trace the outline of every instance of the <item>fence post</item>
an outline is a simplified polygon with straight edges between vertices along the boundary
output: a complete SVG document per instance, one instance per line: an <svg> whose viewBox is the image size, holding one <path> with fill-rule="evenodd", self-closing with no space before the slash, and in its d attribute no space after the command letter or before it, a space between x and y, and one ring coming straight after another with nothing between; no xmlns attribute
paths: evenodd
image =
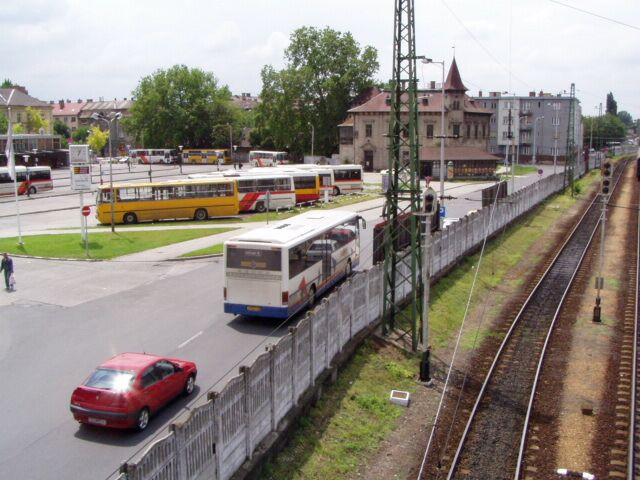
<svg viewBox="0 0 640 480"><path fill-rule="evenodd" d="M212 405L214 421L214 434L215 442L214 446L215 458L215 466L216 478L220 478L222 470L221 465L221 458L222 456L219 448L222 438L221 417L219 409L216 405L217 399L219 395L217 391L209 391L206 398L211 401Z"/></svg>
<svg viewBox="0 0 640 480"><path fill-rule="evenodd" d="M293 326L294 327L289 327L288 331L292 336L292 361L291 378L292 386L291 390L292 394L292 407L297 405L296 377L296 371L295 367L297 364L298 351L297 344L297 327Z"/></svg>
<svg viewBox="0 0 640 480"><path fill-rule="evenodd" d="M252 449L251 446L251 418L249 400L249 393L250 389L249 382L249 376L247 373L250 367L244 366L240 366L239 371L243 376L245 412L244 411L245 417L244 421L245 425L245 443L246 451L245 455L247 459L251 459L252 455L251 454Z"/></svg>
<svg viewBox="0 0 640 480"><path fill-rule="evenodd" d="M271 430L273 433L276 429L276 425L275 396L276 392L275 383L275 357L274 353L275 347L274 345L269 345L264 348L269 353L270 375L269 381L270 387L270 400L271 422Z"/></svg>
<svg viewBox="0 0 640 480"><path fill-rule="evenodd" d="M179 479L186 478L186 461L185 454L186 456L184 441L184 434L182 430L177 428L175 424L173 423L169 425L169 431L173 433L175 440L175 454L177 469L177 476Z"/></svg>

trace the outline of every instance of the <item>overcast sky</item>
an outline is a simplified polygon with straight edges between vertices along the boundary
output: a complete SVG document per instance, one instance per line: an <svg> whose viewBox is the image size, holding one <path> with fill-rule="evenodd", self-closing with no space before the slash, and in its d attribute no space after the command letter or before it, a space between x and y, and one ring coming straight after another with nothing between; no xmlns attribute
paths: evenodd
<svg viewBox="0 0 640 480"><path fill-rule="evenodd" d="M98 2L82 0L4 0L0 2L0 76L27 87L30 94L42 100L130 97L139 80L157 69L183 64L210 71L234 93L248 92L255 95L261 90L260 69L267 64L283 68L283 54L292 32L301 26L329 27L342 32L350 32L361 46L370 45L378 50L380 65L377 78L385 81L391 76L394 0L184 0L180 1L148 0ZM560 0L564 3L632 26L625 26L574 10L550 0L415 0L416 53L451 63L453 47L462 78L471 93L508 90L522 96L533 90L554 93L568 91L573 81L585 115L596 114L596 107L612 91L620 109L629 111L635 119L640 116L640 0ZM442 78L439 65L418 66L419 83Z"/></svg>

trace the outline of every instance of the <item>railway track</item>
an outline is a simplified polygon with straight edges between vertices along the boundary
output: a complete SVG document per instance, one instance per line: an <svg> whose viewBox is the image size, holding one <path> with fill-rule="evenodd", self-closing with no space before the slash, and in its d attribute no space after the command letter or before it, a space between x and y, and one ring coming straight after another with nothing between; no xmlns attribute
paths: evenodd
<svg viewBox="0 0 640 480"><path fill-rule="evenodd" d="M449 469L448 479L520 478L523 452L526 442L526 433L537 381L545 352L557 315L596 230L601 212L601 207L596 198L586 210L581 219L537 285L527 299L507 333L481 387ZM624 167L620 166L613 175L616 186Z"/></svg>
<svg viewBox="0 0 640 480"><path fill-rule="evenodd" d="M629 262L632 270L632 281L634 285L635 297L628 296L625 311L625 318L623 346L621 352L630 354L630 362L625 361L624 368L628 370L630 386L629 404L625 405L624 395L619 397L620 410L623 414L626 406L628 410L629 425L627 433L627 453L626 457L627 475L627 480L640 480L640 469L638 465L640 461L640 407L640 388L637 377L640 363L640 344L638 318L638 300L640 296L640 287L639 283L640 273L640 207L637 214L636 231L636 255L635 262ZM640 206L640 195L635 195L636 200Z"/></svg>

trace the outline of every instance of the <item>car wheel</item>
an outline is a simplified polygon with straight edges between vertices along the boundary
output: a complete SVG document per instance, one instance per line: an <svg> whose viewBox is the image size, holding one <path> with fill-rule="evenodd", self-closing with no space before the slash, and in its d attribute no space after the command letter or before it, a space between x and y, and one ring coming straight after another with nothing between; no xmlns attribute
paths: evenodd
<svg viewBox="0 0 640 480"><path fill-rule="evenodd" d="M264 203L265 202L258 202L256 205L256 211L260 213L262 213L266 212L266 207Z"/></svg>
<svg viewBox="0 0 640 480"><path fill-rule="evenodd" d="M133 224L137 223L137 218L136 214L132 213L133 212L129 212L124 215L123 220L125 224Z"/></svg>
<svg viewBox="0 0 640 480"><path fill-rule="evenodd" d="M144 431L147 427L149 423L150 415L148 408L144 408L139 411L136 421L136 429L139 431Z"/></svg>
<svg viewBox="0 0 640 480"><path fill-rule="evenodd" d="M190 396L193 391L195 387L195 379L194 375L189 375L189 376L186 381L183 391L184 396Z"/></svg>
<svg viewBox="0 0 640 480"><path fill-rule="evenodd" d="M347 262L346 271L346 275L347 277L351 275L352 273L352 263L350 258Z"/></svg>
<svg viewBox="0 0 640 480"><path fill-rule="evenodd" d="M336 196L340 195L340 191L338 187L333 187L333 195Z"/></svg>
<svg viewBox="0 0 640 480"><path fill-rule="evenodd" d="M28 192L29 190L29 194L32 195L37 193L37 190L35 186L30 186Z"/></svg>
<svg viewBox="0 0 640 480"><path fill-rule="evenodd" d="M200 209L196 210L194 217L195 220L200 221L206 220L208 218L208 214L207 210L203 209Z"/></svg>
<svg viewBox="0 0 640 480"><path fill-rule="evenodd" d="M316 300L316 289L315 285L312 285L310 289L310 294L308 304L308 308L311 309L315 306Z"/></svg>

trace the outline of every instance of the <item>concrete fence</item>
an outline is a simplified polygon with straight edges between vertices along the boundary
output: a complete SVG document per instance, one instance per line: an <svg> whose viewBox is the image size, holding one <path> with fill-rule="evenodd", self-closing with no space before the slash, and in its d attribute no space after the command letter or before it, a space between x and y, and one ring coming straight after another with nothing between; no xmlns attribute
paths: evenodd
<svg viewBox="0 0 640 480"><path fill-rule="evenodd" d="M168 434L151 444L141 457L122 465L118 480L161 480L204 479L227 480L256 455L262 442L268 436L278 436L286 416L299 410L300 404L307 400L307 394L348 347L361 340L358 336L377 324L382 314L383 274L381 264L366 271L357 273L343 283L324 299L281 339L256 358L251 365L240 367L238 375L228 381L221 391L209 392L207 402L193 409L185 421L171 425ZM501 200L494 209L486 208L467 216L440 232L436 232L432 239L431 272L434 277L443 275L463 257L482 243L484 236L498 233L501 229L563 187L563 175L559 174L547 177ZM398 282L396 299L406 298L411 292L408 282ZM399 278L406 278L409 272L399 272Z"/></svg>

